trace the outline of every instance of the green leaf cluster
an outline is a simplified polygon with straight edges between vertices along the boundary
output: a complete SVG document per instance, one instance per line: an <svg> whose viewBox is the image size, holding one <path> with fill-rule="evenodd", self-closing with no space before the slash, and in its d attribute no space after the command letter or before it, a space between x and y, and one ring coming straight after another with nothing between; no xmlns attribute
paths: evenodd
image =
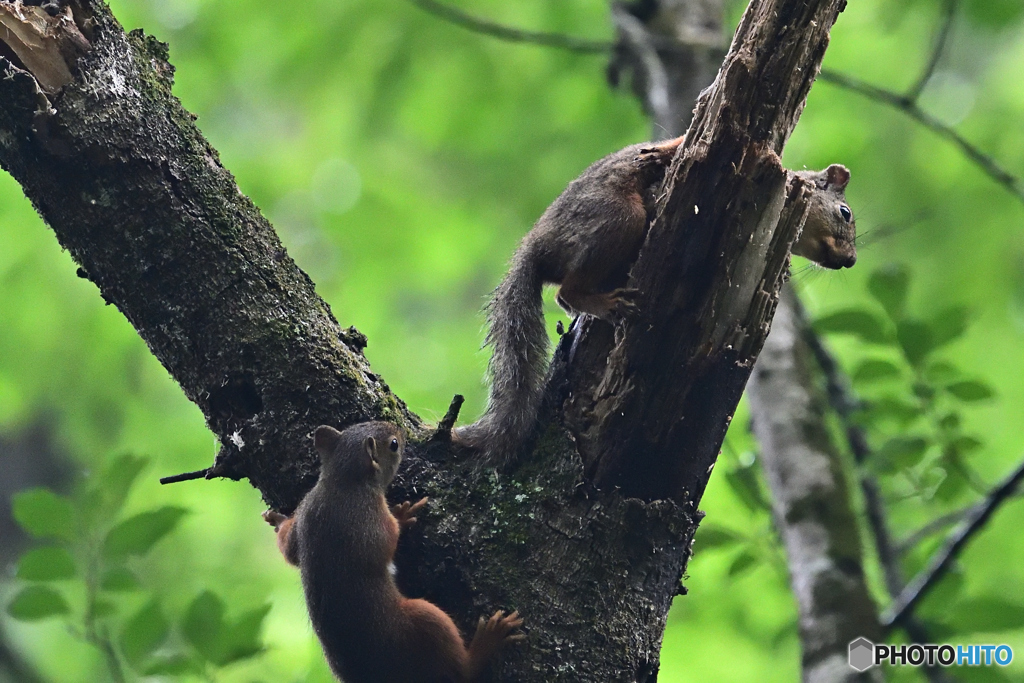
<svg viewBox="0 0 1024 683"><path fill-rule="evenodd" d="M16 576L20 585L7 605L7 614L17 621L30 623L62 618L72 632L107 655L106 662L113 680L125 680L127 670L139 676L170 675L197 675L205 677L225 666L260 655L264 650L260 635L270 604L241 613L235 620L227 620L224 600L208 589L200 592L175 623L167 614L160 587L145 586L133 566L151 554L160 541L174 532L188 511L181 507L168 505L128 515L124 508L137 479L149 462L147 458L125 455L111 461L99 476L83 480L73 496L63 496L47 488L33 488L16 493L12 503L12 513L19 526L37 541L18 559Z"/></svg>

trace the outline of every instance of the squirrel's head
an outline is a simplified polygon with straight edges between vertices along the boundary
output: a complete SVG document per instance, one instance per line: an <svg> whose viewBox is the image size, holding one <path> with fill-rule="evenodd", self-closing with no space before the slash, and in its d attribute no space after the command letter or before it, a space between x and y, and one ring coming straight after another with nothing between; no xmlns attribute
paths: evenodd
<svg viewBox="0 0 1024 683"><path fill-rule="evenodd" d="M850 179L850 173L845 166L834 164L822 171L800 171L795 174L812 185L812 190L807 217L802 233L792 249L793 253L807 258L826 268L835 269L853 266L857 258L855 242L856 236L855 220L852 211L846 201L845 189Z"/></svg>
<svg viewBox="0 0 1024 683"><path fill-rule="evenodd" d="M349 427L342 432L325 425L317 428L314 437L314 445L320 456L322 473L340 477L347 480L371 483L385 489L394 478L402 458L406 441L404 434L396 425L388 422L366 422Z"/></svg>

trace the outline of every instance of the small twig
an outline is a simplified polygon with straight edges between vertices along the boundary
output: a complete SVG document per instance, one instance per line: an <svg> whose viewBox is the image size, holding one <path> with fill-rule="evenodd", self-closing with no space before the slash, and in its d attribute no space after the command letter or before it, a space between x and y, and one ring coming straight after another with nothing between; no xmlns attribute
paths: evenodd
<svg viewBox="0 0 1024 683"><path fill-rule="evenodd" d="M611 41L580 38L558 33L523 30L506 26L473 16L449 5L433 0L409 0L414 4L427 12L466 29L510 42L537 44L587 54L601 54L610 52L615 45Z"/></svg>
<svg viewBox="0 0 1024 683"><path fill-rule="evenodd" d="M207 468L202 470L184 473L176 475L161 478L159 482L163 485L198 479L205 478L210 478L212 468Z"/></svg>
<svg viewBox="0 0 1024 683"><path fill-rule="evenodd" d="M889 627L899 623L909 615L915 607L946 573L950 565L968 543L986 523L999 506L1009 498L1024 477L1024 461L1022 461L1013 473L991 491L985 499L977 504L968 512L960 526L951 532L943 546L932 557L927 566L912 579L882 616L882 626Z"/></svg>
<svg viewBox="0 0 1024 683"><path fill-rule="evenodd" d="M915 84L907 91L906 96L910 101L916 103L921 93L931 78L944 51L960 4L960 0L946 0L944 8L944 15L943 22L936 37L930 59Z"/></svg>
<svg viewBox="0 0 1024 683"><path fill-rule="evenodd" d="M974 508L972 506L966 508L948 513L937 518L926 524L916 531L910 534L904 539L896 544L896 552L902 556L923 540L947 527L960 521Z"/></svg>
<svg viewBox="0 0 1024 683"><path fill-rule="evenodd" d="M957 133L954 129L923 110L908 96L874 86L858 79L831 71L822 69L820 76L822 80L858 93L870 99L892 106L927 128L956 145L963 153L991 178L1011 192L1018 200L1024 203L1024 182L1004 169L993 159Z"/></svg>
<svg viewBox="0 0 1024 683"><path fill-rule="evenodd" d="M453 428L465 399L462 395L455 394L445 415L439 423L434 433L430 438L430 441L450 441Z"/></svg>

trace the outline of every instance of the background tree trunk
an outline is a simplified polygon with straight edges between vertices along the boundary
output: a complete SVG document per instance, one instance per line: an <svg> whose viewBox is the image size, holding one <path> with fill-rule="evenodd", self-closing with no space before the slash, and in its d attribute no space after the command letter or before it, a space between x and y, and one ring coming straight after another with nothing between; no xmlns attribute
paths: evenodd
<svg viewBox="0 0 1024 683"><path fill-rule="evenodd" d="M316 463L308 434L321 422L341 426L368 419L390 419L419 435L394 494L397 499L429 494L434 502L403 544L397 565L405 590L437 601L464 626L496 607L517 608L527 617L529 641L505 657L496 679L523 681L647 681L656 678L661 637L671 599L678 592L699 514L696 510L731 416L768 329L793 241L803 221L807 189L799 181L789 184L777 158L801 111L843 0L756 0L749 6L716 84L700 102L685 145L668 175L656 218L633 274L643 314L620 329L586 320L564 339L555 355L538 444L515 472L483 471L451 451L443 433L433 440L362 358L363 335L340 328L308 279L284 252L271 227L242 193L173 95L165 46L137 31L126 35L100 0L75 0L53 20L19 2L4 2L5 19L39 39L15 44L7 33L0 60L0 162L13 176L104 298L122 311L187 394L202 409L223 447L207 476L247 477L273 507L289 512L315 479Z"/></svg>
<svg viewBox="0 0 1024 683"><path fill-rule="evenodd" d="M752 375L748 391L761 460L772 495L774 517L786 549L794 594L798 604L804 680L810 683L840 681L882 681L879 668L859 674L848 665L848 644L860 636L878 643L881 635L877 611L866 584L858 522L850 504L850 496L842 461L825 424L826 399L814 381L814 359L803 338L795 310L795 293L787 286L778 307L771 332Z"/></svg>

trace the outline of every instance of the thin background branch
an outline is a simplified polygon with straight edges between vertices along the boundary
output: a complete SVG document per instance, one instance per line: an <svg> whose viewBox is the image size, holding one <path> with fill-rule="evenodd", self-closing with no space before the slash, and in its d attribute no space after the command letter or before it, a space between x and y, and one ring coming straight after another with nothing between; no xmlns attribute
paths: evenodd
<svg viewBox="0 0 1024 683"><path fill-rule="evenodd" d="M1024 180L1006 170L992 157L964 138L951 127L922 109L916 101L932 76L946 46L959 5L960 0L947 0L943 11L944 20L936 38L930 58L916 83L904 94L878 87L856 78L823 68L818 76L824 81L860 94L870 99L898 110L953 144L988 176L1006 189L1024 205ZM579 38L559 33L521 30L480 18L436 0L408 0L418 7L444 20L472 31L510 42L530 43L588 54L608 54L616 45L610 41ZM680 49L681 43L652 36L649 42L658 50Z"/></svg>
<svg viewBox="0 0 1024 683"><path fill-rule="evenodd" d="M916 102L932 76L945 49L957 13L960 5L960 0L946 0L943 13L944 19L935 39L930 58L916 83L907 91L906 96L910 101Z"/></svg>
<svg viewBox="0 0 1024 683"><path fill-rule="evenodd" d="M1024 478L1024 461L1022 461L1012 473L969 512L962 523L949 535L943 546L932 557L926 567L911 580L889 608L882 615L882 626L889 627L901 623L947 572L953 560L960 554L967 544L985 524L1002 503L1011 497L1018 485Z"/></svg>
<svg viewBox="0 0 1024 683"><path fill-rule="evenodd" d="M645 99L653 118L659 122L668 121L672 115L669 91L669 80L665 67L654 45L654 37L643 23L619 4L614 4L612 8L613 19L622 36L642 62L645 71L646 91Z"/></svg>

